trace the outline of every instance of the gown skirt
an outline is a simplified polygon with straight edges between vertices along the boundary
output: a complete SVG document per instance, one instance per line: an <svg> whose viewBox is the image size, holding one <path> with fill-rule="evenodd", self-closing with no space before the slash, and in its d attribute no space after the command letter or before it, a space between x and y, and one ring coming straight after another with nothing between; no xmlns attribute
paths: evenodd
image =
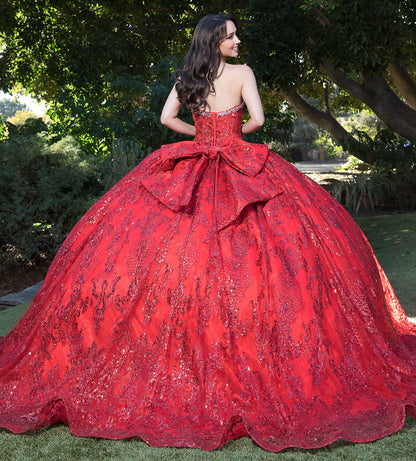
<svg viewBox="0 0 416 461"><path fill-rule="evenodd" d="M242 104L223 112L195 112L196 138L164 146L151 154L99 200L76 225L56 255L42 287L22 318L7 336L0 339L0 426L18 433L64 421L74 435L118 439L138 436L152 446L191 447L212 450L235 438L249 436L266 450L277 451L290 447L318 448L341 438L358 443L374 440L401 429L406 413L416 417L416 326L407 318L369 244L351 217L326 191L264 145L248 143L241 138Z"/></svg>

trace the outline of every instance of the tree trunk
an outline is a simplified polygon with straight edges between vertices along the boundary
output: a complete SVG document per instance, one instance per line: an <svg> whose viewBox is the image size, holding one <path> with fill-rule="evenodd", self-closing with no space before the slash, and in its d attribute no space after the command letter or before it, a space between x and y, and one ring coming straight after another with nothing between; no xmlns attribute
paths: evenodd
<svg viewBox="0 0 416 461"><path fill-rule="evenodd" d="M362 74L362 84L358 83L347 77L343 72L336 69L331 61L325 61L321 66L322 69L329 78L341 88L345 90L368 106L386 125L391 127L397 134L409 140L416 139L416 110L411 108L398 97L388 85L384 78L381 74L370 75Z"/></svg>
<svg viewBox="0 0 416 461"><path fill-rule="evenodd" d="M327 115L331 115L329 100L329 93L328 86L327 82L324 82L323 86L324 92L324 106L325 112Z"/></svg>
<svg viewBox="0 0 416 461"><path fill-rule="evenodd" d="M416 109L416 83L409 74L406 69L402 65L398 64L389 64L388 68L387 68L393 81L393 82L402 96L411 108Z"/></svg>
<svg viewBox="0 0 416 461"><path fill-rule="evenodd" d="M374 152L369 151L347 131L339 123L332 115L315 108L311 105L297 92L293 89L284 90L280 88L280 94L304 117L328 132L338 143L342 145L357 157L368 163L372 163L375 159Z"/></svg>

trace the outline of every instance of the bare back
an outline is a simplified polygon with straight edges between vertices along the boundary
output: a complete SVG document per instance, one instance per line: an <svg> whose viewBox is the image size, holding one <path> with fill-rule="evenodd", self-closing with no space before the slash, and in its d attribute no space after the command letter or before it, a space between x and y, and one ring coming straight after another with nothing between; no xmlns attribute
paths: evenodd
<svg viewBox="0 0 416 461"><path fill-rule="evenodd" d="M208 105L206 109L207 111L216 112L220 112L240 104L242 101L242 89L244 81L244 77L245 73L243 68L246 66L225 64L225 65L219 76L215 79L214 83L215 93L208 96L207 101Z"/></svg>
<svg viewBox="0 0 416 461"><path fill-rule="evenodd" d="M244 101L250 116L249 120L242 125L242 133L249 133L259 128L264 122L264 116L260 98L257 88L255 76L249 66L241 65L231 65L226 62L224 67L220 73L219 77L214 81L215 93L208 96L207 101L208 105L206 110L212 112L220 112L236 106ZM167 99L161 115L161 122L173 130L184 134L195 135L195 127L178 118L179 111L182 104L179 102L177 92L174 85Z"/></svg>

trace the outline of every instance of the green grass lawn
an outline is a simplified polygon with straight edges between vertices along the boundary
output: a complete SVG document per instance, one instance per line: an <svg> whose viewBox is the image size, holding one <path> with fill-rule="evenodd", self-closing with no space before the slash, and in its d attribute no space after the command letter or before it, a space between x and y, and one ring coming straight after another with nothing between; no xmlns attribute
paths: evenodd
<svg viewBox="0 0 416 461"><path fill-rule="evenodd" d="M240 461L280 460L295 461L320 460L364 461L416 461L416 419L408 418L402 430L395 434L374 442L363 444L355 444L339 441L325 448L314 450L289 449L279 453L270 453L259 447L249 438L243 438L230 442L220 449L210 452L193 449L157 448L151 447L136 438L118 441L75 437L71 435L66 426L56 425L40 430L18 435L0 429L0 461L38 461L51 460L84 461L88 460L110 461L156 460L161 461L202 461L206 460L221 461L231 460ZM400 301L409 316L416 317L416 213L382 217L361 218L356 221L366 234ZM15 323L28 305L22 305L0 312L0 334L5 334Z"/></svg>
<svg viewBox="0 0 416 461"><path fill-rule="evenodd" d="M408 213L389 216L384 216L358 219L356 220L366 235L380 263L387 275L394 289L397 296L408 316L412 317L416 317L416 213Z"/></svg>

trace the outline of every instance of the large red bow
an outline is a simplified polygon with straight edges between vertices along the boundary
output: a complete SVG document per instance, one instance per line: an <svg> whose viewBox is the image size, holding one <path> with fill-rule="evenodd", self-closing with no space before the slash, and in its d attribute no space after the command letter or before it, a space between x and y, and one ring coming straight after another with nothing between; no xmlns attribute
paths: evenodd
<svg viewBox="0 0 416 461"><path fill-rule="evenodd" d="M215 214L218 229L223 229L235 219L248 204L266 201L281 193L281 188L277 181L265 166L268 153L267 145L249 143L239 139L228 145L214 146L198 143L194 141L185 141L164 146L160 150L160 167L141 182L145 188L164 205L174 212L179 212L190 203L193 193L210 161L215 161L217 166L215 189Z"/></svg>

